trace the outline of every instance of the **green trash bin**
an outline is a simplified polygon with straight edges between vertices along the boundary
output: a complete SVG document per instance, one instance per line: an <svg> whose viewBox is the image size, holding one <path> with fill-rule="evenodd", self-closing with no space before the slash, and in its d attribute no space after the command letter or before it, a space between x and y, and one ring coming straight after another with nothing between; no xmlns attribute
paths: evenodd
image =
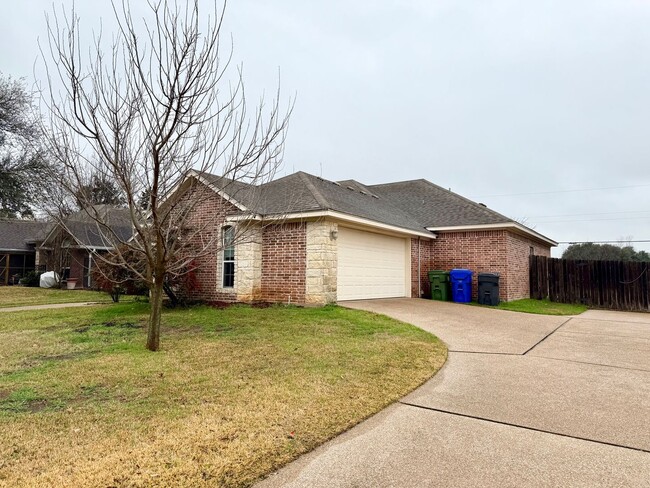
<svg viewBox="0 0 650 488"><path fill-rule="evenodd" d="M433 270L428 272L431 289L431 298L434 300L445 301L449 301L449 282L450 284L449 272L440 270Z"/></svg>

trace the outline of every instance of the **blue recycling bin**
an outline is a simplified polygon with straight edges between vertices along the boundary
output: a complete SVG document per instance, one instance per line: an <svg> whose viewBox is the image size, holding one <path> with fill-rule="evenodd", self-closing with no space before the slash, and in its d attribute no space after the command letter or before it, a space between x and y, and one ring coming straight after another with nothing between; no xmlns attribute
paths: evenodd
<svg viewBox="0 0 650 488"><path fill-rule="evenodd" d="M453 302L460 303L467 303L471 302L472 292L472 279L473 273L471 270L463 269L452 269L450 275L452 298Z"/></svg>

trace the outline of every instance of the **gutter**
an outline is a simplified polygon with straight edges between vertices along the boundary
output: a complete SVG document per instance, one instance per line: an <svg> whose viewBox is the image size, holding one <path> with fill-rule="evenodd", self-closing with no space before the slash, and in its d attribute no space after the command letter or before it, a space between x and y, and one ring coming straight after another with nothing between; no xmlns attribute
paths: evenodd
<svg viewBox="0 0 650 488"><path fill-rule="evenodd" d="M418 269L417 273L418 277L418 298L422 298L421 283L421 240L419 236L418 239Z"/></svg>
<svg viewBox="0 0 650 488"><path fill-rule="evenodd" d="M358 224L374 228L412 236L423 237L429 239L435 239L436 235L429 232L414 230L380 222L332 210L319 210L317 211L301 212L263 216L261 215L234 215L227 218L227 221L233 222L242 221L275 221L317 218L322 218L326 217L349 223Z"/></svg>

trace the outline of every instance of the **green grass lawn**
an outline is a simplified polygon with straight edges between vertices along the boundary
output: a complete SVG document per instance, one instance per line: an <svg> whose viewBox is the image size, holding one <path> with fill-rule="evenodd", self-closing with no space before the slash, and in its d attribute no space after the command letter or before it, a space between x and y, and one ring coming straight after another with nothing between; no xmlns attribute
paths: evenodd
<svg viewBox="0 0 650 488"><path fill-rule="evenodd" d="M256 480L380 410L427 380L444 364L447 349L437 338L415 327L379 315L336 307L312 308L235 306L222 310L205 307L164 311L161 352L151 353L144 348L148 304L135 302L76 309L61 309L3 313L0 320L0 486L249 486Z"/></svg>
<svg viewBox="0 0 650 488"><path fill-rule="evenodd" d="M550 315L577 315L582 313L587 310L586 306L578 304L568 304L552 302L548 300L526 299L521 299L508 302L502 302L496 307L489 307L505 310L528 313Z"/></svg>
<svg viewBox="0 0 650 488"><path fill-rule="evenodd" d="M79 302L111 302L110 296L107 293L87 290L78 290L46 289L35 287L9 286L2 286L0 289L0 308L37 305Z"/></svg>

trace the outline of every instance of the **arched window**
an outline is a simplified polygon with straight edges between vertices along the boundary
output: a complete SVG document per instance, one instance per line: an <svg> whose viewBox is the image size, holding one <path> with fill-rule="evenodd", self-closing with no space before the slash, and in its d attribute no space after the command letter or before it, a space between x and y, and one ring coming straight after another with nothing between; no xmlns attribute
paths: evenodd
<svg viewBox="0 0 650 488"><path fill-rule="evenodd" d="M222 229L223 259L222 287L226 288L230 288L234 287L235 267L235 257L234 234L234 228L231 226L227 226Z"/></svg>

